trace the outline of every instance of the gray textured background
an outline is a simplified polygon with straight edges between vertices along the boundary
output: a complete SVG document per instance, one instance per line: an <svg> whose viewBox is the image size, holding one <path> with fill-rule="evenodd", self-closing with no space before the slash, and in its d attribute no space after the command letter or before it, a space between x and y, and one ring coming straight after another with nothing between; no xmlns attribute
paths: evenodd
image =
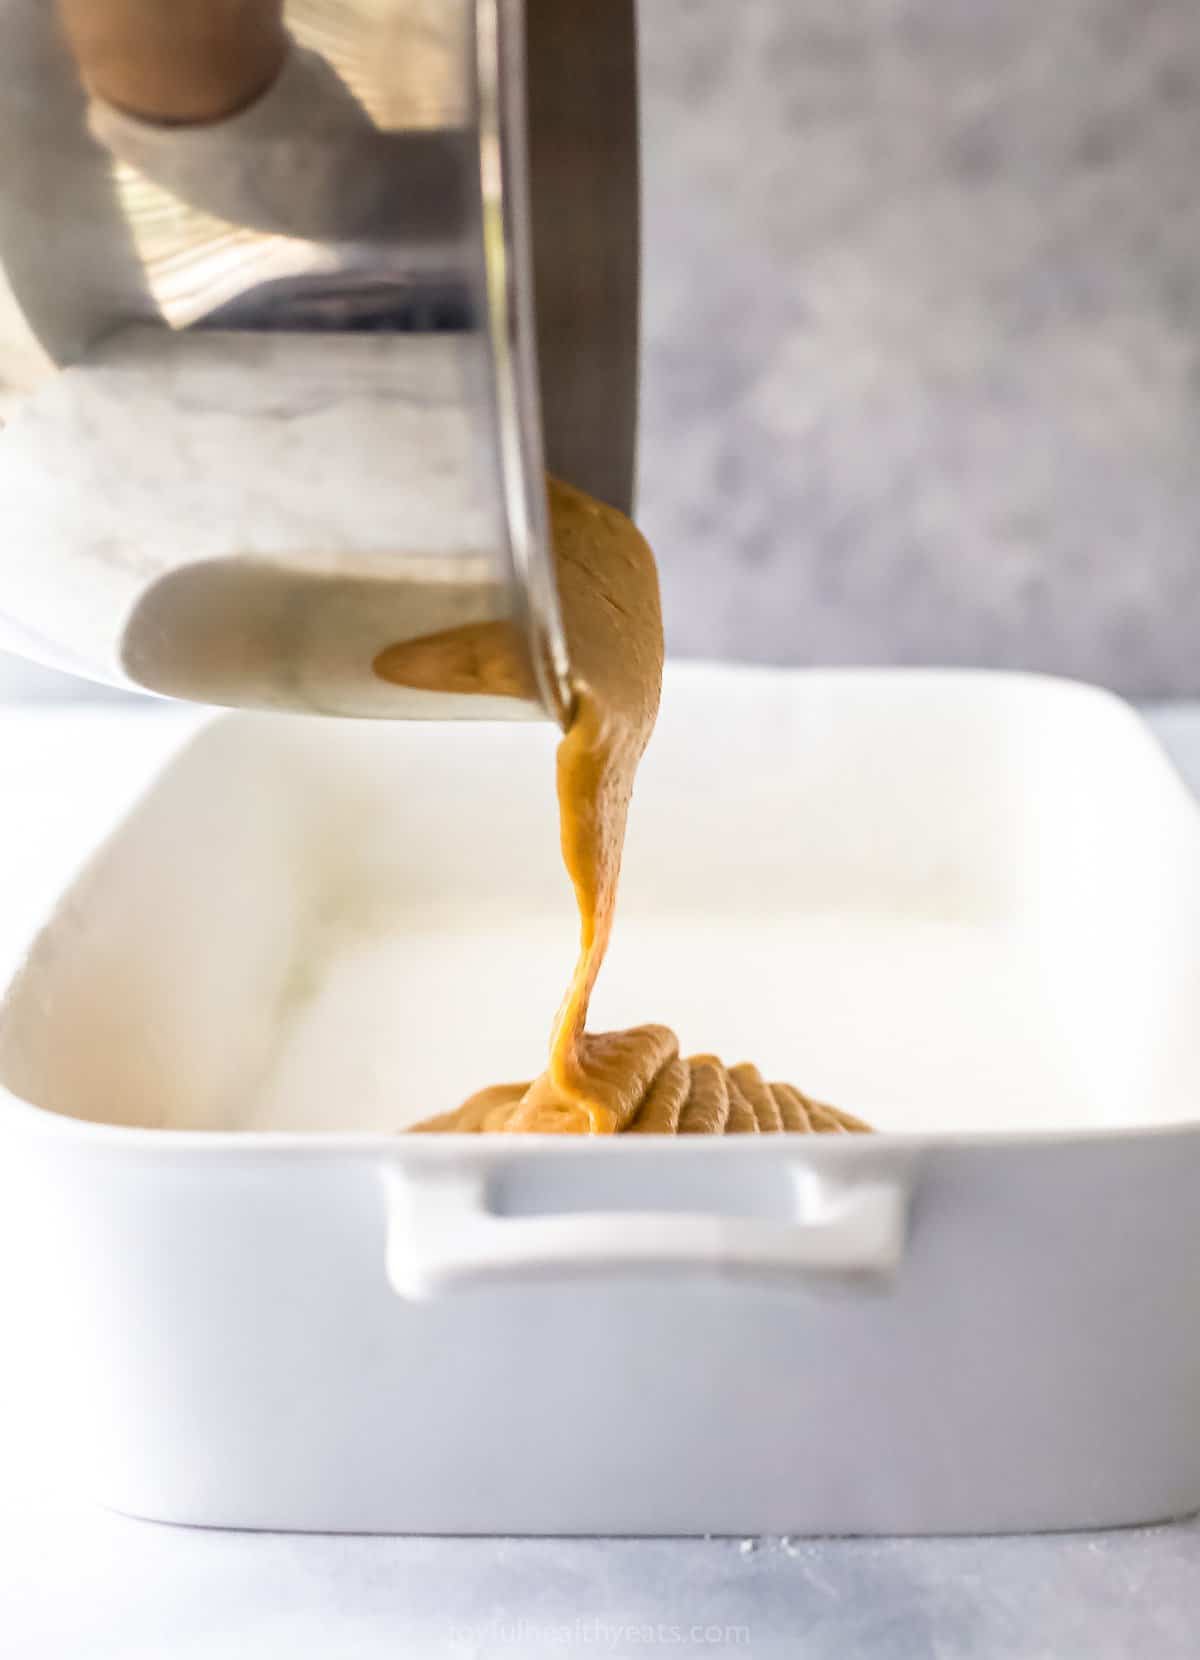
<svg viewBox="0 0 1200 1660"><path fill-rule="evenodd" d="M798 662L931 661L1048 667L1150 694L1200 690L1200 9L1193 0L680 0L642 0L647 266L642 518L662 560L671 648L679 652Z"/></svg>
<svg viewBox="0 0 1200 1660"><path fill-rule="evenodd" d="M643 0L647 273L643 520L663 559L671 643L677 650L781 661L940 661L1049 667L1145 693L1200 690L1200 7L1192 0Z"/></svg>

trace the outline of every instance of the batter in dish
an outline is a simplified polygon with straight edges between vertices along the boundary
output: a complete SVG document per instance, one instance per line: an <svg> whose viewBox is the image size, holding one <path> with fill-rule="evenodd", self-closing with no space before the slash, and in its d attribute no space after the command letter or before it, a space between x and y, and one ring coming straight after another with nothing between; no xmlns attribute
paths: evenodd
<svg viewBox="0 0 1200 1660"><path fill-rule="evenodd" d="M611 935L628 809L636 770L656 722L661 685L663 640L657 573L650 548L625 515L554 479L548 486L559 590L572 670L574 702L558 752L557 779L563 857L575 891L580 918L580 949L575 971L553 1028L547 1070L531 1083L492 1086L457 1108L412 1127L421 1131L615 1133L750 1133L780 1131L863 1131L868 1126L785 1085L768 1085L749 1064L727 1068L711 1054L681 1059L676 1034L660 1024L595 1035L585 1031L590 998ZM510 624L471 625L385 650L375 664L381 677L409 687L509 695L533 695L523 645Z"/></svg>

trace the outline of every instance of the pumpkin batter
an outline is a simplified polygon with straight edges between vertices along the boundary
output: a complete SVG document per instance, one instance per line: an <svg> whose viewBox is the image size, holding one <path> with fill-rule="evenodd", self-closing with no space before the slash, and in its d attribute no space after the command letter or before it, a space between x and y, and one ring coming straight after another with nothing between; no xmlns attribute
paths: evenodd
<svg viewBox="0 0 1200 1660"><path fill-rule="evenodd" d="M611 936L628 809L636 770L656 721L661 687L663 640L657 573L649 546L625 515L552 478L548 490L559 591L572 671L574 702L557 754L557 780L563 857L577 897L581 944L573 977L554 1024L547 1070L531 1083L491 1086L452 1111L412 1126L420 1131L616 1133L751 1133L793 1130L863 1131L868 1126L785 1085L768 1085L753 1066L726 1067L711 1054L681 1060L677 1038L669 1028L653 1024L601 1035L585 1031L590 997ZM408 687L508 695L533 695L522 638L508 622L463 627L385 649L374 665L382 678Z"/></svg>

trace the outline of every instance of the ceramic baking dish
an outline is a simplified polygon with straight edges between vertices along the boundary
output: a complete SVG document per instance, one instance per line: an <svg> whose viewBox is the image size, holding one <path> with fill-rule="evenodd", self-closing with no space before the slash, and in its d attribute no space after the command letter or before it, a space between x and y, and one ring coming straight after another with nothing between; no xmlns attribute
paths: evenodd
<svg viewBox="0 0 1200 1660"><path fill-rule="evenodd" d="M194 739L76 881L34 945L0 1015L0 1133L26 1207L27 1261L72 1386L95 1491L121 1510L183 1522L255 1527L442 1532L915 1532L1099 1526L1175 1516L1200 1508L1200 1038L1200 816L1136 715L1104 693L1036 678L954 673L790 673L677 669L636 801L616 944L596 1007L597 1023L669 1019L689 1046L749 1059L871 1119L878 1137L588 1141L395 1135L486 1081L535 1072L573 950L574 922L556 855L549 730L223 718Z"/></svg>

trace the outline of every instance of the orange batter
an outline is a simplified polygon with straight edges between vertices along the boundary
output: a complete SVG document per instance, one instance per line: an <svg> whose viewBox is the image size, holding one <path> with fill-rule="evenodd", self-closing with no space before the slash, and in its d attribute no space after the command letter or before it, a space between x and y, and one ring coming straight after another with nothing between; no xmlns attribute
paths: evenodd
<svg viewBox="0 0 1200 1660"><path fill-rule="evenodd" d="M493 1086L470 1098L461 1108L413 1126L419 1130L463 1131L719 1133L866 1129L860 1121L807 1098L787 1085L768 1085L750 1065L727 1069L712 1055L682 1061L675 1033L655 1024L599 1035L585 1031L590 998L611 935L628 809L637 768L655 725L661 688L663 637L656 567L648 545L626 516L559 481L548 484L559 591L572 671L574 702L556 762L563 858L575 890L580 919L580 951L573 976L553 1029L547 1070L531 1083ZM507 695L532 695L522 639L508 623L471 625L384 650L374 665L382 678L410 687Z"/></svg>

